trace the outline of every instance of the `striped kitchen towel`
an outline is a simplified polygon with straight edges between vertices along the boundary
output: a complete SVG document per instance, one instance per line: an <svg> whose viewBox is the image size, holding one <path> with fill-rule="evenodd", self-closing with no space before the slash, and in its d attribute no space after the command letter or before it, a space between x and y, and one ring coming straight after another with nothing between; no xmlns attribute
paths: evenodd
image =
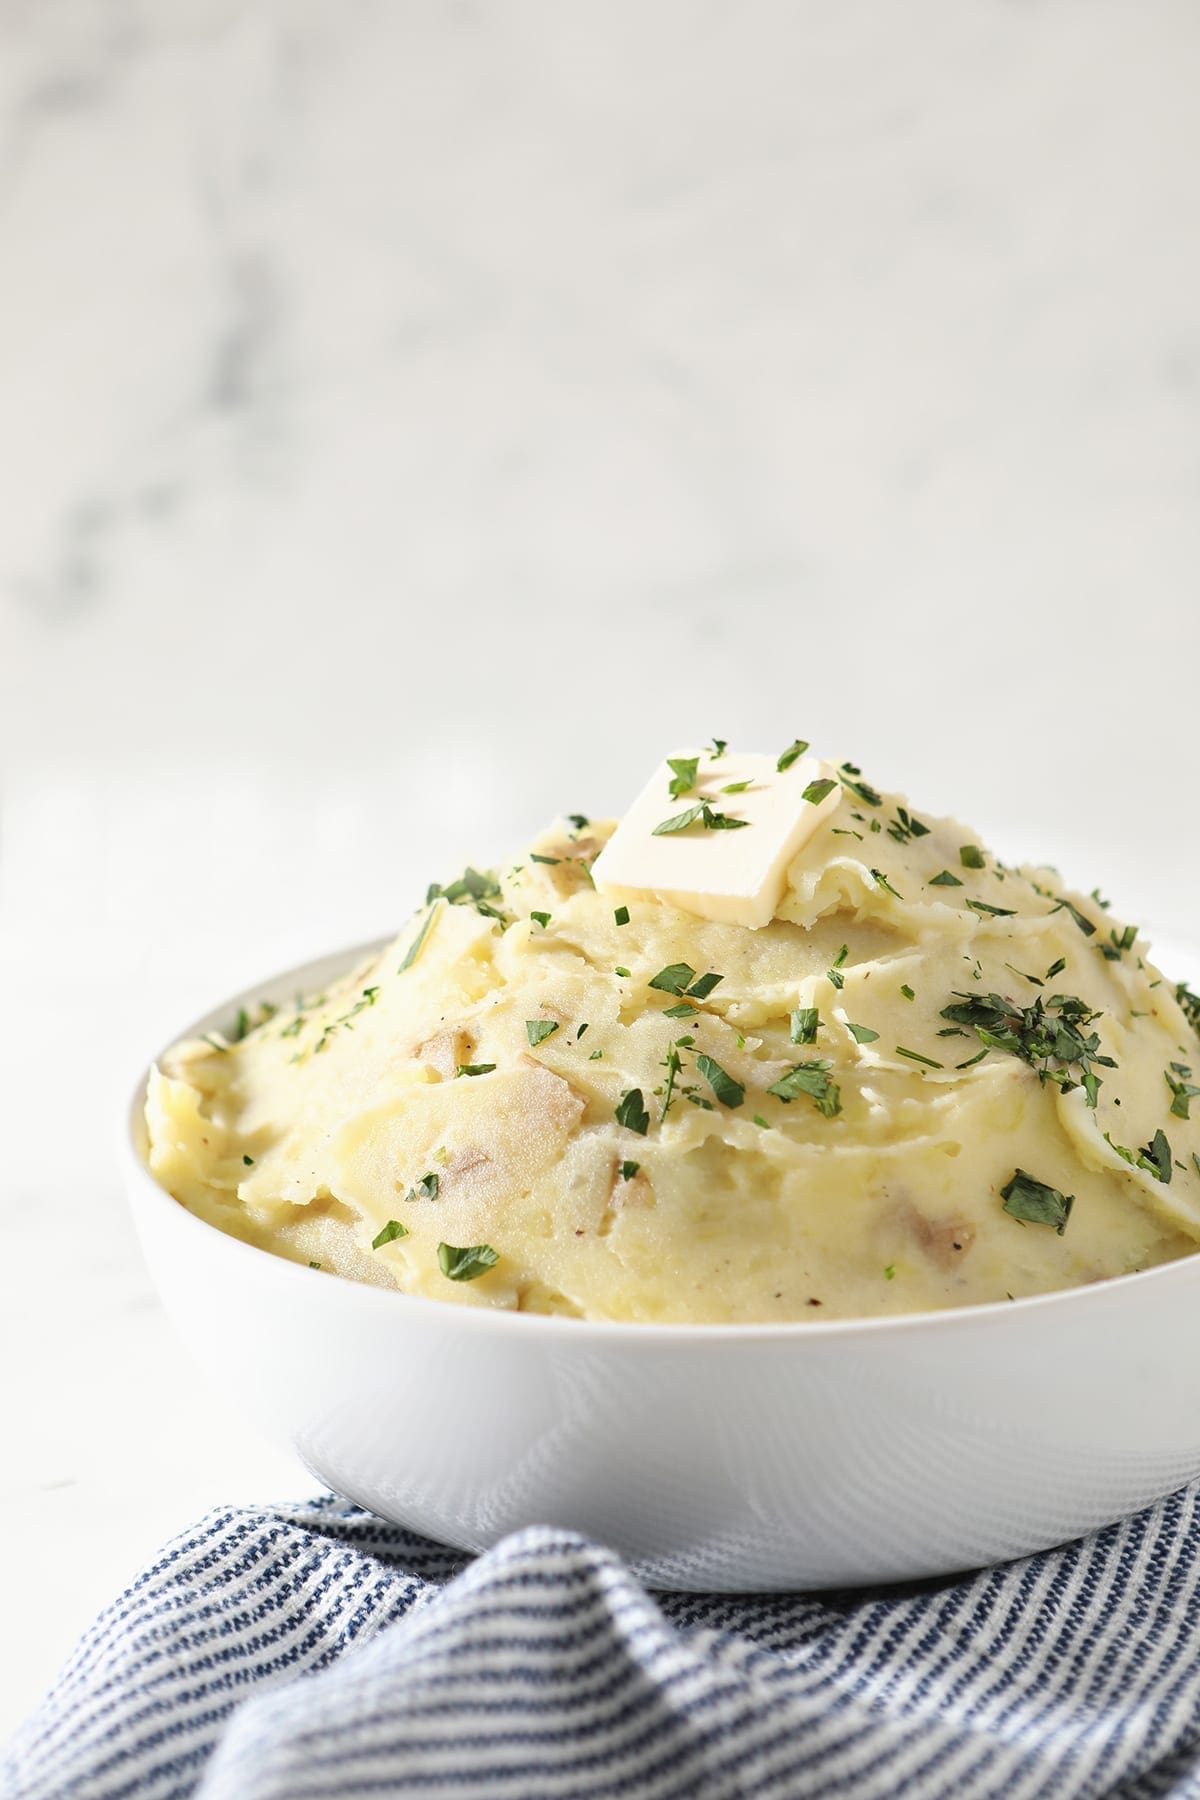
<svg viewBox="0 0 1200 1800"><path fill-rule="evenodd" d="M386 1524L335 1497L266 1511L219 1511L169 1545L90 1629L49 1694L0 1762L4 1800L192 1796L205 1800L303 1800L319 1796L647 1797L854 1796L1200 1796L1200 1522L1197 1491L1188 1489L1130 1520L1063 1549L964 1578L869 1594L714 1596L645 1593L614 1554L564 1530L531 1527L472 1560Z"/></svg>

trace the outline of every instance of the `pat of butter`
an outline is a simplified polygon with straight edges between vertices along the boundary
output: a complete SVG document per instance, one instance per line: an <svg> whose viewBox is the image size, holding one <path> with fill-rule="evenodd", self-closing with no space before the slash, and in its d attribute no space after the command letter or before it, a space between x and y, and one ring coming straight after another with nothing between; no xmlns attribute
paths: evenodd
<svg viewBox="0 0 1200 1800"><path fill-rule="evenodd" d="M668 793L672 774L665 760L623 818L591 869L597 889L631 897L648 894L714 921L759 928L772 918L785 890L788 867L795 855L840 805L842 790L832 766L806 756L781 773L771 755L726 753L717 760L702 752L695 787L675 799ZM655 827L704 801L717 813L746 823L741 829L706 829L699 818L685 830L656 836ZM826 797L814 802L803 797L811 782L831 778L835 783ZM742 791L727 793L723 789L748 782Z"/></svg>

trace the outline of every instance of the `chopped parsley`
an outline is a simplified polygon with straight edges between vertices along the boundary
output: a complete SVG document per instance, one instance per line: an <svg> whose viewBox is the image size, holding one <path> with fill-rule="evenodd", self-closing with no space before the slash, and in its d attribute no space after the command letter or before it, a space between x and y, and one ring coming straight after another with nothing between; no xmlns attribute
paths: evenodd
<svg viewBox="0 0 1200 1800"><path fill-rule="evenodd" d="M882 796L868 784L856 778L861 777L861 769L850 763L844 763L840 768L841 785L847 789L866 805L877 807L882 806ZM872 828L878 829L877 822Z"/></svg>
<svg viewBox="0 0 1200 1800"><path fill-rule="evenodd" d="M648 986L678 996L682 996L696 977L696 970L684 961L665 967L649 980Z"/></svg>
<svg viewBox="0 0 1200 1800"><path fill-rule="evenodd" d="M638 1162L630 1160L623 1160L618 1167L622 1181L630 1181L638 1172L641 1166Z"/></svg>
<svg viewBox="0 0 1200 1800"><path fill-rule="evenodd" d="M618 977L627 978L631 978L631 972L629 968L622 965L615 965L614 972Z"/></svg>
<svg viewBox="0 0 1200 1800"><path fill-rule="evenodd" d="M915 991L907 984L902 984L899 991L909 1002L915 1001Z"/></svg>
<svg viewBox="0 0 1200 1800"><path fill-rule="evenodd" d="M499 1259L498 1254L491 1246L484 1244L462 1247L455 1247L443 1242L438 1245L437 1252L439 1267L443 1275L454 1281L468 1281L476 1279L494 1266Z"/></svg>
<svg viewBox="0 0 1200 1800"><path fill-rule="evenodd" d="M944 869L929 881L928 885L951 887L959 887L963 885L962 881L949 871Z"/></svg>
<svg viewBox="0 0 1200 1800"><path fill-rule="evenodd" d="M645 1136L649 1125L649 1114L645 1107L642 1090L635 1087L624 1092L620 1101L615 1109L615 1117L618 1124L639 1134Z"/></svg>
<svg viewBox="0 0 1200 1800"><path fill-rule="evenodd" d="M685 831L699 821L705 830L733 830L747 827L750 821L735 818L714 808L708 800L702 800L684 811L661 822L653 828L652 835L667 835Z"/></svg>
<svg viewBox="0 0 1200 1800"><path fill-rule="evenodd" d="M820 1023L819 1008L797 1008L790 1014L790 1032L791 1042L802 1045L811 1044L815 1042Z"/></svg>
<svg viewBox="0 0 1200 1800"><path fill-rule="evenodd" d="M557 857L548 856L530 851L530 859L532 862L545 865L556 866L561 863L562 859Z"/></svg>
<svg viewBox="0 0 1200 1800"><path fill-rule="evenodd" d="M827 1059L796 1064L766 1090L787 1104L803 1093L812 1098L819 1111L826 1117L832 1117L840 1112L840 1090L829 1074L831 1064Z"/></svg>
<svg viewBox="0 0 1200 1800"><path fill-rule="evenodd" d="M1200 1034L1200 997L1189 988L1186 982L1179 982L1175 989L1175 998L1193 1030Z"/></svg>
<svg viewBox="0 0 1200 1800"><path fill-rule="evenodd" d="M700 1010L690 1000L684 1000L675 1005L664 1009L662 1016L673 1019L697 1016Z"/></svg>
<svg viewBox="0 0 1200 1800"><path fill-rule="evenodd" d="M1149 1172L1162 1183L1169 1184L1172 1178L1173 1168L1171 1147L1164 1133L1159 1128L1150 1143L1136 1151L1115 1142L1107 1131L1103 1135L1113 1151L1131 1166Z"/></svg>
<svg viewBox="0 0 1200 1800"><path fill-rule="evenodd" d="M734 794L746 791L751 786L751 780L748 778L743 780L733 782L723 785L720 790L722 794Z"/></svg>
<svg viewBox="0 0 1200 1800"><path fill-rule="evenodd" d="M427 890L426 903L430 904L440 896L452 904L472 903L480 913L503 923L507 923L506 915L491 903L501 897L500 885L493 872L481 873L468 865L462 876L444 888L435 883Z"/></svg>
<svg viewBox="0 0 1200 1800"><path fill-rule="evenodd" d="M669 794L672 799L677 798L687 793L695 786L700 758L696 756L691 758L668 758L667 763L672 772L672 779L669 785Z"/></svg>
<svg viewBox="0 0 1200 1800"><path fill-rule="evenodd" d="M897 817L887 826L888 834L897 842L903 844L908 842L911 838L929 835L930 828L917 818L909 813L902 805L897 810Z"/></svg>
<svg viewBox="0 0 1200 1800"><path fill-rule="evenodd" d="M589 821L588 817L581 814L575 813L565 815L569 823L573 826L576 831L581 831L587 828Z"/></svg>
<svg viewBox="0 0 1200 1800"><path fill-rule="evenodd" d="M409 1229L401 1222L394 1219L388 1221L372 1241L371 1248L376 1250L389 1242L409 1235Z"/></svg>
<svg viewBox="0 0 1200 1800"><path fill-rule="evenodd" d="M614 910L614 919L615 923L618 927L622 927L626 925L630 922L630 914L627 906L621 905Z"/></svg>
<svg viewBox="0 0 1200 1800"><path fill-rule="evenodd" d="M985 868L985 860L983 852L977 845L967 844L960 847L960 865L966 868L978 870Z"/></svg>
<svg viewBox="0 0 1200 1800"><path fill-rule="evenodd" d="M1039 994L1027 1008L996 993L974 995L957 991L952 1004L941 1010L942 1018L973 1028L984 1049L999 1048L1019 1057L1037 1072L1042 1082L1052 1081L1065 1093L1082 1084L1090 1107L1095 1108L1099 1081L1095 1067L1116 1067L1112 1059L1100 1053L1099 1035L1088 1029L1099 1015L1076 996L1055 993L1047 1001Z"/></svg>
<svg viewBox="0 0 1200 1800"><path fill-rule="evenodd" d="M777 772L784 772L794 764L809 749L809 742L797 738L777 759Z"/></svg>
<svg viewBox="0 0 1200 1800"><path fill-rule="evenodd" d="M414 1187L409 1189L405 1197L407 1202L413 1203L423 1200L436 1200L439 1192L439 1175L431 1170L421 1177Z"/></svg>
<svg viewBox="0 0 1200 1800"><path fill-rule="evenodd" d="M743 1104L745 1096L744 1086L736 1081L719 1063L705 1053L696 1056L696 1070L709 1084L717 1100L734 1110Z"/></svg>
<svg viewBox="0 0 1200 1800"><path fill-rule="evenodd" d="M559 1029L559 1021L551 1020L531 1020L526 1022L526 1029L529 1046L534 1047L543 1042Z"/></svg>
<svg viewBox="0 0 1200 1800"><path fill-rule="evenodd" d="M552 915L545 911L536 910L530 912L530 918L544 931L550 921Z"/></svg>
<svg viewBox="0 0 1200 1800"><path fill-rule="evenodd" d="M903 898L892 885L885 874L880 870L873 868L869 871L876 884L898 899Z"/></svg>
<svg viewBox="0 0 1200 1800"><path fill-rule="evenodd" d="M863 1025L847 1021L847 1028L859 1044L871 1043L878 1039L879 1033Z"/></svg>
<svg viewBox="0 0 1200 1800"><path fill-rule="evenodd" d="M828 778L819 778L809 782L803 791L802 798L806 801L816 805L824 801L837 785L836 779Z"/></svg>
<svg viewBox="0 0 1200 1800"><path fill-rule="evenodd" d="M694 1000L704 1000L724 978L721 974L709 972L699 978L691 965L683 962L666 966L648 982L649 987L674 995ZM677 1009L671 1009L671 1016L679 1016Z"/></svg>
<svg viewBox="0 0 1200 1800"><path fill-rule="evenodd" d="M706 999L716 986L723 980L724 976L718 973L708 972L694 981L687 991L689 997L701 1000Z"/></svg>
<svg viewBox="0 0 1200 1800"><path fill-rule="evenodd" d="M905 1047L897 1045L895 1049L895 1054L937 1070L944 1069L944 1064Z"/></svg>
<svg viewBox="0 0 1200 1800"><path fill-rule="evenodd" d="M425 943L436 915L436 907L430 904L429 909L410 946L396 972L405 972L415 963Z"/></svg>
<svg viewBox="0 0 1200 1800"><path fill-rule="evenodd" d="M1150 1143L1139 1151L1138 1166L1149 1169L1161 1183L1169 1184L1172 1178L1173 1166L1171 1146L1165 1134L1160 1128L1155 1133Z"/></svg>
<svg viewBox="0 0 1200 1800"><path fill-rule="evenodd" d="M456 1065L455 1077L473 1077L480 1076L495 1070L497 1066L495 1063L479 1063L477 1064L460 1064Z"/></svg>
<svg viewBox="0 0 1200 1800"><path fill-rule="evenodd" d="M1000 1190L1004 1208L1009 1215L1023 1222L1052 1225L1060 1237L1065 1230L1075 1201L1074 1195L1065 1195L1055 1188L1038 1180L1018 1167L1008 1183Z"/></svg>
<svg viewBox="0 0 1200 1800"><path fill-rule="evenodd" d="M1095 935L1096 925L1089 919L1071 902L1063 897L1059 897L1056 904L1052 909L1053 913L1064 909L1070 914L1080 931L1086 936Z"/></svg>
<svg viewBox="0 0 1200 1800"><path fill-rule="evenodd" d="M1200 1093L1200 1087L1191 1084L1189 1078L1192 1072L1191 1068L1181 1063L1172 1063L1169 1070L1164 1070L1164 1076L1172 1094L1171 1113L1186 1120L1190 1117L1190 1099Z"/></svg>
<svg viewBox="0 0 1200 1800"><path fill-rule="evenodd" d="M965 905L980 914L1001 917L1009 917L1016 916L1016 910L996 906L978 899L969 897L966 901Z"/></svg>
<svg viewBox="0 0 1200 1800"><path fill-rule="evenodd" d="M890 1263L884 1267L883 1273L886 1280L890 1281L895 1278L896 1270L896 1263Z"/></svg>
<svg viewBox="0 0 1200 1800"><path fill-rule="evenodd" d="M242 1160L244 1165L248 1167L254 1166L254 1159L248 1153L243 1153Z"/></svg>
<svg viewBox="0 0 1200 1800"><path fill-rule="evenodd" d="M836 989L841 990L844 985L844 978L841 972L842 967L848 954L849 944L843 944L840 949L831 966L826 972L827 978Z"/></svg>
<svg viewBox="0 0 1200 1800"><path fill-rule="evenodd" d="M728 746L728 741L719 739L714 737L711 746L704 747L709 750L712 760L719 760L725 753Z"/></svg>
<svg viewBox="0 0 1200 1800"><path fill-rule="evenodd" d="M1101 954L1109 961L1118 961L1124 953L1133 947L1138 934L1138 927L1134 925L1125 926L1119 934L1115 929L1110 930L1108 943L1097 946Z"/></svg>

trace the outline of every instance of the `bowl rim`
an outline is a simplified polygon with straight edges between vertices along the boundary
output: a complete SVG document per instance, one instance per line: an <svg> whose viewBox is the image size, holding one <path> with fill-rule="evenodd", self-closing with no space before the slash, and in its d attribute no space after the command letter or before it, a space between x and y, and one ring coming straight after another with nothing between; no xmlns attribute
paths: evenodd
<svg viewBox="0 0 1200 1800"><path fill-rule="evenodd" d="M395 940L389 935L318 956L255 983L219 1003L169 1038L138 1075L122 1119L117 1150L127 1188L150 1203L171 1209L176 1226L201 1233L213 1252L218 1239L232 1255L252 1258L265 1279L333 1280L362 1298L350 1303L395 1309L399 1303L433 1325L563 1335L572 1343L599 1338L610 1344L652 1343L660 1347L705 1344L825 1343L847 1337L855 1339L997 1328L1001 1321L1104 1304L1131 1290L1200 1282L1200 1248L1162 1264L1081 1285L1013 1299L878 1316L743 1323L606 1320L514 1311L510 1308L463 1305L352 1280L333 1270L318 1270L226 1233L194 1214L155 1179L145 1161L141 1142L147 1086L153 1068L169 1046L213 1029L239 1007L276 989L295 989L311 971L340 965L343 973ZM318 981L334 978L327 971Z"/></svg>

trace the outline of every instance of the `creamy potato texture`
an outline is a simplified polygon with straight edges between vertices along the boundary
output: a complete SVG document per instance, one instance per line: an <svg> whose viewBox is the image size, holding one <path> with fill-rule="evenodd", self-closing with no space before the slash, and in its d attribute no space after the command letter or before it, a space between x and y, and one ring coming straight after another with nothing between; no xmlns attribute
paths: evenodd
<svg viewBox="0 0 1200 1800"><path fill-rule="evenodd" d="M960 824L914 813L903 798L880 794L847 764L842 803L795 856L775 918L757 930L715 922L650 898L630 898L626 911L593 887L588 869L613 827L574 819L552 829L496 877L469 874L432 899L395 941L330 988L175 1048L151 1075L146 1108L150 1168L164 1187L203 1220L252 1243L326 1271L452 1302L624 1321L808 1321L991 1302L1091 1282L1190 1253L1200 1237L1198 1002L1151 966L1142 941L1093 898L1065 891L1053 870L1004 867Z"/></svg>

